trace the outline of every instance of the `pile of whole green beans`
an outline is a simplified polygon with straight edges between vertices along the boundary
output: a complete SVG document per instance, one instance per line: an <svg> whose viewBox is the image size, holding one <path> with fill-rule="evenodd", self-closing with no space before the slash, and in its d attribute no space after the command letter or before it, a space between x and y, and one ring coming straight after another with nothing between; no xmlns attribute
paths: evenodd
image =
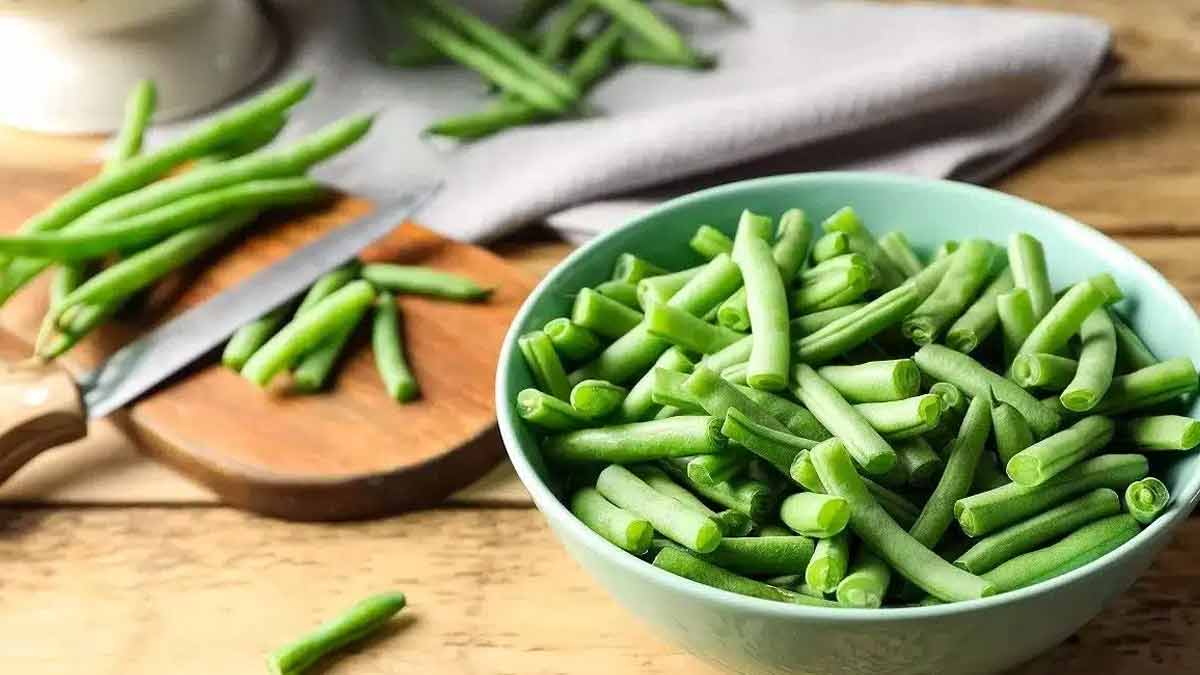
<svg viewBox="0 0 1200 675"><path fill-rule="evenodd" d="M669 572L727 591L795 604L868 608L969 600L1028 586L1071 571L1116 549L1162 512L1171 500L1166 484L1149 476L1149 456L1190 450L1200 444L1200 421L1176 414L1199 383L1189 358L1157 359L1112 306L1123 296L1112 276L1102 273L1059 290L1051 286L1042 244L1027 233L1013 236L1006 249L981 238L943 244L927 259L915 252L900 231L876 238L849 206L827 217L815 239L803 210L790 209L777 220L745 211L733 235L702 225L691 240L699 265L674 272L629 252L617 257L611 279L577 294L572 312L519 339L535 385L516 396L516 413L541 433L541 454L551 470L552 484L581 522L615 545Z"/></svg>
<svg viewBox="0 0 1200 675"><path fill-rule="evenodd" d="M426 65L448 59L473 70L501 93L498 99L483 110L440 120L426 129L427 134L463 140L480 138L509 128L589 112L582 100L588 90L623 61L689 68L708 68L715 61L694 51L676 29L642 0L526 0L511 27L503 28L492 25L450 0L375 0L370 5L381 21L403 27L412 44L386 52L384 61L399 66ZM676 4L730 13L723 0L673 0Z"/></svg>

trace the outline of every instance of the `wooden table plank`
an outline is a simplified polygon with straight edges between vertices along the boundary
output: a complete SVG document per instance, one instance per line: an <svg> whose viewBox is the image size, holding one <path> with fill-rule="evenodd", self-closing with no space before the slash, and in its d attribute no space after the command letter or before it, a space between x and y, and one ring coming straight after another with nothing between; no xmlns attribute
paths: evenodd
<svg viewBox="0 0 1200 675"><path fill-rule="evenodd" d="M0 672L75 675L83 662L91 675L138 675L260 672L262 655L368 593L397 588L409 594L410 610L390 636L322 671L325 675L394 673L570 675L713 673L707 667L663 641L613 601L567 557L535 509L434 510L375 522L331 526L283 523L223 509L117 509L25 510L0 509L0 589L6 648L0 651ZM1200 657L1193 626L1200 620L1200 520L1191 520L1158 562L1156 568L1076 637L1019 671L1024 675L1080 673L1163 675L1183 672ZM55 636L70 636L69 648Z"/></svg>

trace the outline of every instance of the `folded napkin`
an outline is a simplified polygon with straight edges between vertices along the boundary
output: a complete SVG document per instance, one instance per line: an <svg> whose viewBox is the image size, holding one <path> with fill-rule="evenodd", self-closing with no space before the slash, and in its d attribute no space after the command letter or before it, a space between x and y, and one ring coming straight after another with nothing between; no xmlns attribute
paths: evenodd
<svg viewBox="0 0 1200 675"><path fill-rule="evenodd" d="M404 186L440 176L446 187L420 218L430 226L461 239L486 240L533 221L544 220L574 239L586 238L666 198L704 185L746 177L823 169L872 169L981 182L999 174L1048 141L1104 77L1110 45L1110 29L1092 18L1004 9L785 0L734 0L738 22L700 11L671 11L696 46L719 57L717 69L697 72L642 65L627 66L598 86L588 100L602 113L588 118L516 129L473 143L448 145L419 137L419 131L436 119L487 105L478 76L455 66L400 70L377 63L370 55L366 36L379 32L357 4L302 0L271 0L291 42L290 54L277 77L300 71L317 76L316 92L291 114L287 135L293 137L352 111L380 110L375 129L360 146L317 169L317 176L370 197L383 198ZM494 16L503 3L490 6L477 0L468 4Z"/></svg>

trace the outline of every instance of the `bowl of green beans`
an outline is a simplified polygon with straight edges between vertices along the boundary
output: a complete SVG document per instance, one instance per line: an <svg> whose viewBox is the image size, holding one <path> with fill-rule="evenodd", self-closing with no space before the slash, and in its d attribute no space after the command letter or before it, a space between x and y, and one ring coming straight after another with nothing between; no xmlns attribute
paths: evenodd
<svg viewBox="0 0 1200 675"><path fill-rule="evenodd" d="M1189 303L1152 267L1101 233L1051 210L995 191L963 184L881 174L834 172L780 176L730 184L679 198L583 246L547 275L515 318L499 360L496 403L500 429L516 471L563 546L620 602L690 653L731 671L781 673L996 672L1023 662L1068 637L1135 581L1200 498L1198 375L1200 324Z"/></svg>

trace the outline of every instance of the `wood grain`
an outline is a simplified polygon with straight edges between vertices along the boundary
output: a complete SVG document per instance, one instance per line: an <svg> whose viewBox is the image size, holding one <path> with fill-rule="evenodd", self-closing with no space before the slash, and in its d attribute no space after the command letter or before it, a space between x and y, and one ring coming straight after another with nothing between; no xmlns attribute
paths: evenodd
<svg viewBox="0 0 1200 675"><path fill-rule="evenodd" d="M443 509L408 514L383 521L332 526L283 523L223 509L152 509L0 511L0 620L6 631L0 666L4 672L44 675L76 675L84 663L90 675L258 673L265 653L369 593L396 588L407 592L410 606L390 634L332 664L322 675L369 675L391 673L574 675L715 673L664 641L614 602L568 558L534 509ZM1193 628L1200 619L1200 520L1189 521L1149 574L1075 637L1017 672L1026 675L1095 674L1164 675L1188 672L1200 655ZM71 636L69 647L46 636Z"/></svg>

